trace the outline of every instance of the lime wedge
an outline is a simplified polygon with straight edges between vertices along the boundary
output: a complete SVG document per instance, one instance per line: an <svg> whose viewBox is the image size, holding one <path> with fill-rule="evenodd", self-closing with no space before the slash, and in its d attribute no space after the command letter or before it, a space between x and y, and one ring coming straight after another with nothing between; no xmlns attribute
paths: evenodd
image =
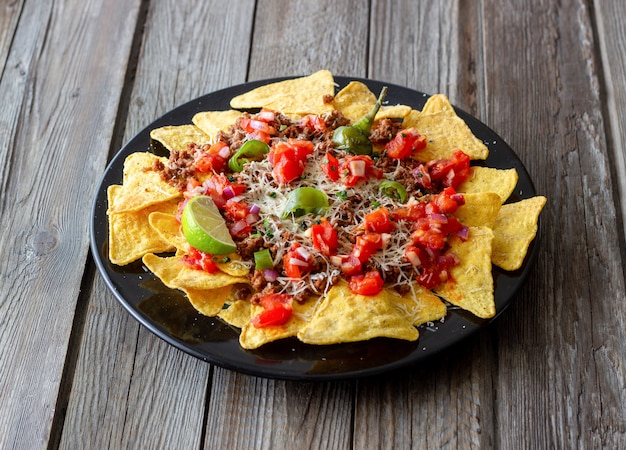
<svg viewBox="0 0 626 450"><path fill-rule="evenodd" d="M181 221L184 236L188 243L193 247L206 253L217 255L227 254L236 251L236 245L231 237L227 226L217 207L209 196L202 195L191 198L183 210Z"/></svg>

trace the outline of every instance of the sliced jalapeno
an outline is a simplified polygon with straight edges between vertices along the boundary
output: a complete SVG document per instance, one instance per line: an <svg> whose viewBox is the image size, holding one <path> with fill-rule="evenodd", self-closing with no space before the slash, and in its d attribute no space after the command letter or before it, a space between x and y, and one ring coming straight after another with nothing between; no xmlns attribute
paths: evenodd
<svg viewBox="0 0 626 450"><path fill-rule="evenodd" d="M379 185L379 192L389 197L394 198L401 203L405 203L408 198L408 194L404 186L396 181L388 180L383 180Z"/></svg>
<svg viewBox="0 0 626 450"><path fill-rule="evenodd" d="M249 158L258 157L269 152L270 148L265 142L258 140L247 140L228 161L228 165L231 170L235 172L239 172L243 170L243 166L251 160Z"/></svg>

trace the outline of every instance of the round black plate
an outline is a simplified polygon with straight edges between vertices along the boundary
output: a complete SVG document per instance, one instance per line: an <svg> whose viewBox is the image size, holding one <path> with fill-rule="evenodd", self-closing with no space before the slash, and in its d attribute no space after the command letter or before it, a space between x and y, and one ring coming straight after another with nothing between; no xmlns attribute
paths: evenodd
<svg viewBox="0 0 626 450"><path fill-rule="evenodd" d="M489 320L482 320L460 310L450 310L444 321L430 327L421 326L418 342L408 342L381 338L357 343L316 346L302 344L294 338L268 344L257 350L249 351L242 349L238 342L239 332L216 318L205 317L197 313L181 293L167 288L139 262L122 267L114 266L108 261L107 189L109 185L121 183L124 158L133 152L149 151L149 131L160 126L189 124L194 114L200 111L229 109L229 102L232 97L264 84L285 79L281 78L248 83L217 91L189 102L171 111L148 126L123 147L107 167L95 197L92 214L91 247L97 265L108 287L125 309L142 324L165 341L189 354L222 367L254 375L281 379L322 380L351 378L377 374L419 362L453 345L494 320L510 303L525 281L538 253L539 233L530 248L524 266L515 272L506 272L493 268L497 316ZM496 168L515 168L519 175L518 185L509 202L535 196L535 191L528 172L510 147L495 133L482 123L468 114L457 109L458 115L465 120L475 135L488 146L490 153L484 165ZM352 80L362 81L376 94L385 85L389 87L387 98L389 104L405 104L421 110L429 95L411 89L382 82L355 78L334 77L340 89Z"/></svg>

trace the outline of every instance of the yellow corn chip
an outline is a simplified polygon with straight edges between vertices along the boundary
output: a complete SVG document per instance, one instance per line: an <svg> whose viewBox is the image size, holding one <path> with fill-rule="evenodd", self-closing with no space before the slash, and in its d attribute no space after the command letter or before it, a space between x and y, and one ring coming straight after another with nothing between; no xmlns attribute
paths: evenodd
<svg viewBox="0 0 626 450"><path fill-rule="evenodd" d="M422 113L442 113L446 114L450 116L456 116L456 113L447 96L443 94L433 94L427 101L422 109Z"/></svg>
<svg viewBox="0 0 626 450"><path fill-rule="evenodd" d="M211 143L211 138L200 129L193 125L182 125L180 126L167 126L155 129L150 132L150 136L151 140L159 142L164 148L170 151L177 150L186 150L188 145L188 144L195 143L200 145Z"/></svg>
<svg viewBox="0 0 626 450"><path fill-rule="evenodd" d="M439 298L430 291L416 283L412 285L412 290L402 296L394 292L389 292L389 299L392 303L401 313L405 317L410 320L413 325L417 326L426 323L438 320L446 316L447 312L447 307Z"/></svg>
<svg viewBox="0 0 626 450"><path fill-rule="evenodd" d="M149 223L149 215L160 210L169 212L177 208L176 202L170 201L152 205L137 211L108 214L109 230L109 257L112 263L120 266L128 264L139 259L147 253L160 253L174 250L173 246L166 240L162 239L152 228ZM109 204L115 204L122 187L118 185L110 185L107 192Z"/></svg>
<svg viewBox="0 0 626 450"><path fill-rule="evenodd" d="M222 311L223 306L230 294L232 286L224 286L224 287L206 290L189 288L183 289L193 307L198 311L203 314L211 317L215 316Z"/></svg>
<svg viewBox="0 0 626 450"><path fill-rule="evenodd" d="M162 257L152 254L146 254L142 260L147 268L163 281L165 285L173 289L186 290L194 289L199 290L208 290L225 287L237 283L248 283L247 277L237 277L218 271L211 273L191 268L181 262L181 257L177 256L167 257Z"/></svg>
<svg viewBox="0 0 626 450"><path fill-rule="evenodd" d="M228 260L227 262L218 262L217 265L220 270L232 276L239 277L244 277L249 273L251 266L243 262L240 256L237 253L233 253L226 256Z"/></svg>
<svg viewBox="0 0 626 450"><path fill-rule="evenodd" d="M168 242L178 250L182 250L185 253L189 251L189 245L183 235L181 226L177 219L175 214L168 214L161 212L153 212L148 216L149 224L154 230L163 240Z"/></svg>
<svg viewBox="0 0 626 450"><path fill-rule="evenodd" d="M324 102L324 96L334 94L334 78L331 72L327 70L321 70L311 75L265 85L233 98L230 103L231 107L235 109L258 108L264 107L290 115L320 114L332 111L333 106Z"/></svg>
<svg viewBox="0 0 626 450"><path fill-rule="evenodd" d="M197 113L193 116L192 121L196 127L203 131L207 135L208 135L213 143L220 131L228 131L229 127L235 123L238 118L243 114L239 111L231 110L226 110L224 111L210 111Z"/></svg>
<svg viewBox="0 0 626 450"><path fill-rule="evenodd" d="M520 269L522 265L530 244L537 234L539 214L546 202L546 198L542 196L537 196L514 203L503 205L500 211L494 227L494 239L492 260L495 265L509 271Z"/></svg>
<svg viewBox="0 0 626 450"><path fill-rule="evenodd" d="M116 195L115 202L109 205L108 212L123 212L136 211L151 205L179 198L181 195L178 190L161 179L160 173L152 169L154 163L158 160L166 164L168 159L159 157L151 153L144 152L142 153L134 153L128 156L124 163L122 188Z"/></svg>
<svg viewBox="0 0 626 450"><path fill-rule="evenodd" d="M472 159L486 159L488 155L488 149L483 142L476 138L468 126L454 111L444 96L437 96L434 102L437 107L431 106L426 112L413 110L404 118L403 128L415 127L418 132L426 136L427 140L427 147L416 154L416 159L426 162L432 160L447 159L457 150L461 149ZM440 99L445 98L445 102Z"/></svg>
<svg viewBox="0 0 626 450"><path fill-rule="evenodd" d="M451 279L436 288L435 292L447 301L468 311L481 318L491 318L496 314L491 259L493 232L489 227L471 227L468 240L464 242L457 237L453 237L450 242L452 252L460 258L460 264L450 269Z"/></svg>
<svg viewBox="0 0 626 450"><path fill-rule="evenodd" d="M279 326L272 326L257 328L249 321L242 328L239 341L242 347L246 349L255 349L267 343L294 336L305 326L312 312L317 306L315 299L310 299L302 303L293 302L293 315L286 324ZM251 305L251 318L263 311L263 307Z"/></svg>
<svg viewBox="0 0 626 450"><path fill-rule="evenodd" d="M346 342L352 342L366 340L378 337L387 337L412 341L418 339L418 330L393 305L385 292L372 296L364 296L351 293L347 283L342 281L331 288L317 310L310 323L300 330L297 335L300 340L305 343L323 345Z"/></svg>
<svg viewBox="0 0 626 450"><path fill-rule="evenodd" d="M340 111L343 115L353 123L359 120L373 108L377 101L377 97L363 82L353 81L336 94L333 103L336 110ZM411 112L411 107L404 105L383 105L376 115L375 120L386 118L394 118L401 119Z"/></svg>
<svg viewBox="0 0 626 450"><path fill-rule="evenodd" d="M251 303L247 300L233 300L229 298L226 303L228 306L220 311L217 315L220 318L228 324L237 328L242 328L249 322L251 315Z"/></svg>
<svg viewBox="0 0 626 450"><path fill-rule="evenodd" d="M470 167L470 176L458 187L457 191L463 193L490 192L496 192L501 198L501 203L504 203L509 197L517 185L518 175L516 169L498 169L487 167Z"/></svg>
<svg viewBox="0 0 626 450"><path fill-rule="evenodd" d="M493 228L497 217L501 207L501 198L497 193L491 192L482 192L478 193L464 193L465 204L459 207L454 214L460 222L469 227L482 226Z"/></svg>

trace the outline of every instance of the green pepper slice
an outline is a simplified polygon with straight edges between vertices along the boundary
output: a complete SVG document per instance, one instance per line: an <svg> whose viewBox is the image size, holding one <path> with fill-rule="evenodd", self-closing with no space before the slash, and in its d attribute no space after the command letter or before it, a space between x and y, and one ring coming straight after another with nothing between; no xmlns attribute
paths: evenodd
<svg viewBox="0 0 626 450"><path fill-rule="evenodd" d="M382 105L387 93L387 86L383 87L375 105L367 114L352 126L342 126L337 128L334 133L332 140L338 149L345 150L354 154L364 154L368 155L372 154L373 147L369 138L369 134L376 115Z"/></svg>
<svg viewBox="0 0 626 450"><path fill-rule="evenodd" d="M245 142L233 156L228 160L228 165L231 170L235 172L241 172L245 164L249 162L249 158L257 157L262 155L268 153L270 149L267 143L257 140L252 139Z"/></svg>
<svg viewBox="0 0 626 450"><path fill-rule="evenodd" d="M285 219L291 214L297 217L307 214L322 214L329 206L328 198L325 193L317 189L310 187L301 187L293 190L289 195L280 219Z"/></svg>
<svg viewBox="0 0 626 450"><path fill-rule="evenodd" d="M269 249L265 248L265 249L258 251L253 254L255 262L255 269L260 270L268 269L272 269L274 265L271 254Z"/></svg>
<svg viewBox="0 0 626 450"><path fill-rule="evenodd" d="M406 190L404 186L396 181L388 180L383 180L379 185L379 192L389 197L397 199L400 203L404 203L408 199L408 195Z"/></svg>

